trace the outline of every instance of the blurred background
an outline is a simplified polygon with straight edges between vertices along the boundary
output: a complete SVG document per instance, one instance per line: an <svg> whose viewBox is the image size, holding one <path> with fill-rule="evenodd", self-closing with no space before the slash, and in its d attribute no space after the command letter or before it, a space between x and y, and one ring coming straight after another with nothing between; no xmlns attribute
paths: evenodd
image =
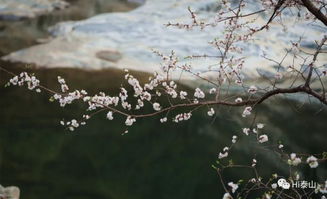
<svg viewBox="0 0 327 199"><path fill-rule="evenodd" d="M83 104L75 103L63 109L56 103L49 102L50 96L46 93L37 94L24 88L12 87L4 88L5 83L10 79L9 75L0 70L0 184L5 186L14 185L21 188L21 198L46 199L62 198L66 199L151 199L183 199L220 198L224 193L215 170L210 167L217 159L219 151L230 142L232 135L241 135L241 128L250 124L251 120L240 120L241 109L219 107L216 119L207 119L206 110L197 111L190 121L179 124L174 123L160 124L159 117L138 120L136 125L131 128L129 133L124 135L124 117L114 121L105 120L105 114L99 114L84 127L78 129L74 132L69 132L59 125L60 120L80 117L86 108ZM127 12L143 5L136 1L132 2L120 0L72 0L58 8L32 16L25 13L17 16L5 9L8 1L0 0L0 13L4 13L0 18L0 56L44 42L50 35L47 30L51 26L63 21L80 20L103 13L114 12ZM267 124L264 132L269 135L272 142L282 141L288 151L297 151L303 153L319 153L327 150L325 135L327 127L327 111L317 104L306 104L283 97L272 99L257 110L258 121ZM91 95L99 92L116 93L124 83L123 78L124 74L120 69L109 68L98 70L84 70L73 67L46 68L24 63L15 63L1 60L0 66L16 73L23 71L35 73L42 83L52 89L58 90L57 76L63 76L71 89L86 89ZM234 162L248 164L254 155L263 160L258 165L258 169L265 178L272 173L287 174L289 167L274 154L267 155L265 151L260 150L254 141L244 140L235 149ZM327 178L327 166L323 165L317 169L310 169L304 165L301 174L306 176L306 180L313 180L321 182ZM230 171L224 176L227 182L238 180L240 175L245 179L252 178L252 174L244 169ZM134 75L144 82L150 74L144 72L132 71Z"/></svg>

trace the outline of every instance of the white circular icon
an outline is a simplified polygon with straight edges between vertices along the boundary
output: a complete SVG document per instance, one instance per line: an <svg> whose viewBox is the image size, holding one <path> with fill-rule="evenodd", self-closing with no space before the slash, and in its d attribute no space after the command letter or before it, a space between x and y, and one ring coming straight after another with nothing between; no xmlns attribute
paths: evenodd
<svg viewBox="0 0 327 199"><path fill-rule="evenodd" d="M277 183L279 187L282 187L284 189L289 189L290 187L290 183L288 183L285 179L281 178L282 179L279 179Z"/></svg>

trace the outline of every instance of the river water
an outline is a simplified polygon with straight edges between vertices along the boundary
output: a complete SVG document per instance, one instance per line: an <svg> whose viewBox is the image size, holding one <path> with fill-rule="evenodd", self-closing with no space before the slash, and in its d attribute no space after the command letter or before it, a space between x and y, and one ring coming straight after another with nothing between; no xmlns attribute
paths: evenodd
<svg viewBox="0 0 327 199"><path fill-rule="evenodd" d="M216 173L211 167L217 159L218 153L231 139L234 134L242 137L241 128L251 124L252 119L245 120L240 117L242 110L237 109L219 108L217 116L214 120L208 118L205 110L197 111L191 120L182 124L169 123L162 125L157 118L139 120L127 135L120 135L124 132L123 117L112 123L105 119L105 114L100 114L85 126L72 133L65 130L58 123L63 118L78 118L86 107L77 103L63 109L55 103L50 103L47 93L38 94L19 88L0 86L0 185L15 185L21 187L21 198L42 199L154 199L186 199L221 198L224 193ZM284 99L273 99L257 108L257 120L266 124L265 133L269 135L271 142L281 140L288 151L297 151L303 153L316 153L327 150L326 139L327 119L327 111L318 105L302 105L302 103ZM65 20L78 20L101 12L130 10L136 6L129 3L118 1L85 1L74 1L71 11L61 11L31 20L14 22L1 22L5 27L1 33L1 53L3 54L35 44L37 39L47 37L46 29L57 22ZM91 94L99 91L116 92L122 82L123 72L112 69L100 71L85 71L77 69L43 69L27 68L22 64L13 64L1 62L2 66L16 73L23 70L35 73L40 78L42 83L53 89L57 89L56 77L60 75L66 79L72 89L86 88ZM247 163L255 153L260 160L257 168L263 176L268 178L271 173L287 174L288 166L274 155L257 148L253 140L241 141L239 146L235 148L233 161L237 163ZM316 170L305 168L302 174L309 180L321 181L327 179L327 166L323 165ZM252 178L251 173L237 169L224 176L227 182L237 180L237 175L246 179ZM11 77L0 71L0 85L4 84ZM146 79L147 75L143 73L136 73L142 79Z"/></svg>

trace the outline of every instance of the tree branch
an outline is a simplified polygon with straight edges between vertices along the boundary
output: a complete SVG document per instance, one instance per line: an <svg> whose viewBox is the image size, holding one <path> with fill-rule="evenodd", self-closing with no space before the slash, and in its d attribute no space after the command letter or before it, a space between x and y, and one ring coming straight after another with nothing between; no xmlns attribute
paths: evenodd
<svg viewBox="0 0 327 199"><path fill-rule="evenodd" d="M312 0L301 0L303 4L309 11L311 13L318 19L327 26L327 16L325 15L316 7L315 6L311 1Z"/></svg>
<svg viewBox="0 0 327 199"><path fill-rule="evenodd" d="M309 87L313 71L314 67L314 63L316 62L318 54L319 54L322 48L322 47L326 41L327 40L327 36L323 36L325 37L321 40L321 42L318 46L314 55L313 54L313 59L311 63L309 64L310 70L309 68L309 73L305 83L306 88L307 87Z"/></svg>

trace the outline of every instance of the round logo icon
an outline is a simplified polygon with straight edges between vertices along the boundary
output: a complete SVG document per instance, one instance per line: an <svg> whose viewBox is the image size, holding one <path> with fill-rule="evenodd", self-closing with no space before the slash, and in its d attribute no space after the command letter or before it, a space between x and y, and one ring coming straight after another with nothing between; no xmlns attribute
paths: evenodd
<svg viewBox="0 0 327 199"><path fill-rule="evenodd" d="M277 181L278 186L283 188L284 189L289 189L290 187L290 183L289 183L284 179L282 178Z"/></svg>

